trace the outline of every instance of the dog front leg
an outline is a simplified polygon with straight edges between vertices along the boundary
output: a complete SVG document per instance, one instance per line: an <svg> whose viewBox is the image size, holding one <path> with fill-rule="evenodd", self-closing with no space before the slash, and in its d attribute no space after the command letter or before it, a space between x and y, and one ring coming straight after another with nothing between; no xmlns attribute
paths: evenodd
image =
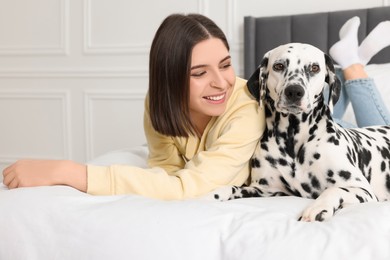
<svg viewBox="0 0 390 260"><path fill-rule="evenodd" d="M323 221L328 220L334 215L336 211L350 204L354 204L367 202L372 201L377 201L375 194L370 190L368 190L362 187L332 187L325 190L309 207L305 209L302 215L299 220L308 222L317 221Z"/></svg>

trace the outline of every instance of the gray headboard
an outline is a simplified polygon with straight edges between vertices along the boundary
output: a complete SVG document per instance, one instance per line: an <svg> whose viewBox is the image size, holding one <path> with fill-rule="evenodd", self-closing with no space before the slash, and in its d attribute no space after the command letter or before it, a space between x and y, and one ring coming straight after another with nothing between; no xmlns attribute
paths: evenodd
<svg viewBox="0 0 390 260"><path fill-rule="evenodd" d="M327 53L332 45L339 40L338 32L341 27L348 19L354 16L359 16L361 20L361 24L359 28L359 42L381 21L390 20L390 6L383 7L342 11L307 14L285 16L259 17L246 16L244 19L244 77L247 78L253 73L259 64L263 56L267 51L285 43L294 42L300 42L312 44ZM390 62L390 47L387 47L374 57L370 63L386 63Z"/></svg>

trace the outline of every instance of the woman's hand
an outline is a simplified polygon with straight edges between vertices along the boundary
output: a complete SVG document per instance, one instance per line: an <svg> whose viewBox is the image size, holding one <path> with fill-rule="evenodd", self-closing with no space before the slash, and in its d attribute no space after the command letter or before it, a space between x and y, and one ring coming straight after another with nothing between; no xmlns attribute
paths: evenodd
<svg viewBox="0 0 390 260"><path fill-rule="evenodd" d="M11 189L15 188L26 187L60 185L68 185L86 193L87 190L87 167L84 165L76 163L72 161L64 160L20 160L4 169L3 174L3 183Z"/></svg>

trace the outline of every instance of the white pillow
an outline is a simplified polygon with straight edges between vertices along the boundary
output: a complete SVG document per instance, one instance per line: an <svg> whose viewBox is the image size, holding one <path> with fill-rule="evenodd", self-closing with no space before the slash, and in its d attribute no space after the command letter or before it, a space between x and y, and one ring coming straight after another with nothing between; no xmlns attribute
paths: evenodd
<svg viewBox="0 0 390 260"><path fill-rule="evenodd" d="M366 70L369 76L373 78L386 105L389 110L390 110L390 98L390 63L385 63L387 64L371 64L366 66Z"/></svg>

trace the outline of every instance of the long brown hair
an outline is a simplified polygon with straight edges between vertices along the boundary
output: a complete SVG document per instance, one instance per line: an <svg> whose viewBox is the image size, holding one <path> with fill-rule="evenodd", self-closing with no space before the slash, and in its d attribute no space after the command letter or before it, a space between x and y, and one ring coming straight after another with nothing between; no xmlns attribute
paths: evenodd
<svg viewBox="0 0 390 260"><path fill-rule="evenodd" d="M151 122L155 130L162 134L172 136L187 137L191 134L195 134L196 132L189 114L189 90L191 59L193 47L198 43L209 38L217 38L222 40L229 51L229 46L226 37L220 28L211 19L199 14L190 14L186 15L178 14L172 14L165 19L158 29L153 40L150 53L149 64L149 107Z"/></svg>

